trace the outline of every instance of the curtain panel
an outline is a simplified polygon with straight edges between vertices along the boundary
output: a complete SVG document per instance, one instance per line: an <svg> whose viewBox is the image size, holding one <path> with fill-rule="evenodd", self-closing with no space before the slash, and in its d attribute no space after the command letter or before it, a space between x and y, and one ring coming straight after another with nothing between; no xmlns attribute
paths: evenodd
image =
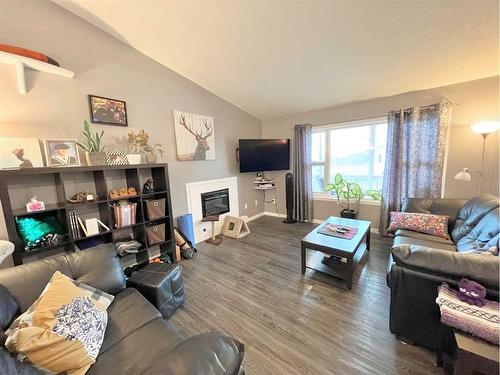
<svg viewBox="0 0 500 375"><path fill-rule="evenodd" d="M388 114L388 131L386 156L382 194L381 213L379 230L381 234L387 234L387 229L389 222L390 211L399 211L404 198L437 198L441 197L442 182L449 127L451 119L451 105L448 101L443 103L422 107L416 107L397 111L393 111Z"/></svg>
<svg viewBox="0 0 500 375"><path fill-rule="evenodd" d="M294 205L293 218L299 222L312 221L312 170L312 128L311 124L300 124L294 126L294 160L293 164L294 184Z"/></svg>

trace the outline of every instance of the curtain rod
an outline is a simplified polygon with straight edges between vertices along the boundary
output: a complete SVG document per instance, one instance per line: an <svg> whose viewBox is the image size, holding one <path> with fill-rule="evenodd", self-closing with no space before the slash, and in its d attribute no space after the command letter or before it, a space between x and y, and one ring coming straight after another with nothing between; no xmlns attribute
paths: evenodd
<svg viewBox="0 0 500 375"><path fill-rule="evenodd" d="M375 115L367 117L361 118L356 118L352 120L344 121L340 121L324 123L311 123L312 127L321 126L326 126L345 123L366 121L368 120L382 118L387 117L390 112L394 111L396 110L391 110L387 112L380 115ZM463 102L452 102L448 99L444 97L443 97L441 102L443 102L458 106L463 104ZM440 104L442 103L435 103L433 104L426 105L420 106L416 106L414 107L423 108L429 108ZM411 107L407 108L402 110L412 109L411 108Z"/></svg>

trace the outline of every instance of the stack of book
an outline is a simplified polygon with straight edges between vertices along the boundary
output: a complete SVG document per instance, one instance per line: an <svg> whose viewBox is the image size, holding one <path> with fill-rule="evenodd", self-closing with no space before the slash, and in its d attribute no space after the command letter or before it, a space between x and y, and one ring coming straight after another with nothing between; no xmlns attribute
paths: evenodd
<svg viewBox="0 0 500 375"><path fill-rule="evenodd" d="M72 238L80 238L99 234L99 225L107 231L111 229L105 225L102 221L96 218L93 218L85 220L85 225L75 210L69 210L68 212L70 227L70 231Z"/></svg>
<svg viewBox="0 0 500 375"><path fill-rule="evenodd" d="M78 238L83 237L83 234L80 226L81 220L75 210L69 210L68 212L70 227L70 233L73 239L74 238Z"/></svg>

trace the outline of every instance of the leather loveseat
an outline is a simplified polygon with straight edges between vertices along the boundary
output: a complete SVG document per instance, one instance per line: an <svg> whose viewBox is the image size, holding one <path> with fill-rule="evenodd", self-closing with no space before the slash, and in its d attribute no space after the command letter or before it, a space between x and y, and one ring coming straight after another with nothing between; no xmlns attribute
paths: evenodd
<svg viewBox="0 0 500 375"><path fill-rule="evenodd" d="M159 311L142 296L136 289L126 288L126 279L112 245L103 245L95 248L44 259L0 271L0 284L5 286L0 288L0 323L4 330L19 313L24 311L36 300L56 270L78 281L92 286L114 295L115 299L108 309L108 323L103 344L96 362L88 371L88 375L132 374L136 375L159 374L191 375L244 374L241 364L244 354L243 344L237 340L221 333L212 332L192 337L185 340L171 323L163 319ZM42 373L34 367L20 363L4 347L0 347L0 374L16 374L29 375Z"/></svg>
<svg viewBox="0 0 500 375"><path fill-rule="evenodd" d="M452 352L453 346L452 329L440 323L440 311L436 302L438 286L444 281L456 289L460 279L464 277L482 284L487 290L487 299L499 300L499 257L488 252L489 247L498 246L499 236L499 198L490 195L473 198L467 201L456 199L422 199L410 198L403 203L402 211L407 212L427 213L450 216L449 225L450 240L407 230L398 230L395 235L389 263L387 282L391 290L390 311L390 329L400 340L413 344L421 345L439 352Z"/></svg>

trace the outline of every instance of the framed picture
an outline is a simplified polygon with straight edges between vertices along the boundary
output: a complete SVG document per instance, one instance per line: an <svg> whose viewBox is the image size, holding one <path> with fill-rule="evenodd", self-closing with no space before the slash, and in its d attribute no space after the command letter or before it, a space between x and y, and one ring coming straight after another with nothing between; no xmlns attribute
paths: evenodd
<svg viewBox="0 0 500 375"><path fill-rule="evenodd" d="M75 139L44 139L45 156L47 167L68 166L80 166L80 161L78 151Z"/></svg>
<svg viewBox="0 0 500 375"><path fill-rule="evenodd" d="M214 123L214 117L177 111L173 111L177 153L177 159L181 161L200 160L215 160L215 146Z"/></svg>
<svg viewBox="0 0 500 375"><path fill-rule="evenodd" d="M128 126L127 117L126 105L125 101L96 96L92 95L88 95L89 101L90 117L92 123L109 125L124 126Z"/></svg>
<svg viewBox="0 0 500 375"><path fill-rule="evenodd" d="M126 151L114 150L112 151L107 151L106 154L106 165L128 165L129 163L126 155L127 153Z"/></svg>
<svg viewBox="0 0 500 375"><path fill-rule="evenodd" d="M2 138L0 140L0 169L11 168L40 167L44 167L39 141L35 138Z"/></svg>

